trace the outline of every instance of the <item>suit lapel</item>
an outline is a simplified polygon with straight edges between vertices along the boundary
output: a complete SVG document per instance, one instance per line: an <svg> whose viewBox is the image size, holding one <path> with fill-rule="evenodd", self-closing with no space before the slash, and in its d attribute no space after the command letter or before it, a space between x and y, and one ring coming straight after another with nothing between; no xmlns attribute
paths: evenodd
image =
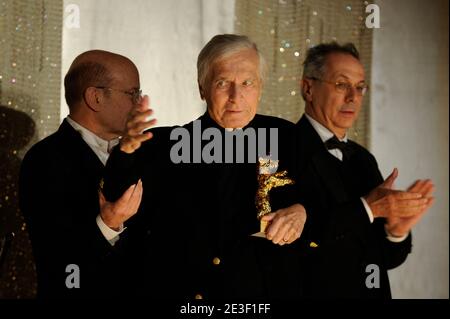
<svg viewBox="0 0 450 319"><path fill-rule="evenodd" d="M61 147L66 148L68 154L71 154L72 161L77 162L76 167L80 167L80 172L81 172L91 179L99 179L103 171L104 165L92 150L82 138L80 134L66 121L64 120L60 127L58 131L61 137Z"/></svg>
<svg viewBox="0 0 450 319"><path fill-rule="evenodd" d="M303 142L303 147L301 147L300 152L306 152L306 154L299 154L300 158L305 155L307 158L311 158L311 163L324 184L337 203L348 201L348 195L346 191L341 177L338 170L335 169L337 159L327 151L320 137L305 116L303 116L297 124L299 131L300 137Z"/></svg>

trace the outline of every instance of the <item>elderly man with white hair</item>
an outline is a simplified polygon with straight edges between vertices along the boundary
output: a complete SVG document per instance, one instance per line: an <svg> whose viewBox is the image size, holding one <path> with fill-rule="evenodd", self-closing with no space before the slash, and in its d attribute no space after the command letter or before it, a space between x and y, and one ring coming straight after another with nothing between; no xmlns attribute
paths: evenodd
<svg viewBox="0 0 450 319"><path fill-rule="evenodd" d="M108 160L103 192L108 200L115 201L129 186L141 178L144 190L141 209L125 226L130 227L129 232L137 236L133 246L141 271L136 271L135 281L141 280L143 284L139 294L163 298L203 299L236 298L297 298L301 296L300 255L294 247L302 244L300 238L306 219L306 211L291 195L294 186L277 187L270 192L271 211L260 219L266 223L265 238L250 236L261 229L255 202L258 185L257 160L271 156L274 166L279 172L287 167L291 158L293 123L278 118L256 114L262 90L264 75L264 60L254 43L246 36L226 34L213 37L200 52L197 63L200 97L206 101L207 110L200 118L181 127L148 128L154 124L154 120L149 120L153 112L149 107L148 97L144 96L138 107L132 110L127 125L127 132ZM227 148L229 141L244 139L240 147ZM288 180L289 170L281 175Z"/></svg>

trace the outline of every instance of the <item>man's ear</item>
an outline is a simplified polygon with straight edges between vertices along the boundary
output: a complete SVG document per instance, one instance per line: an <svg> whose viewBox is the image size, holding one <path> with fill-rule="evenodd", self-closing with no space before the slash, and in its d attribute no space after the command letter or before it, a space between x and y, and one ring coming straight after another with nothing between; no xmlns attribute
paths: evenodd
<svg viewBox="0 0 450 319"><path fill-rule="evenodd" d="M95 112L99 112L103 96L95 87L88 87L84 92L84 96L83 96L85 103L89 108Z"/></svg>
<svg viewBox="0 0 450 319"><path fill-rule="evenodd" d="M312 101L312 81L311 79L303 78L300 82L301 89L302 93L303 98L304 96L305 101Z"/></svg>

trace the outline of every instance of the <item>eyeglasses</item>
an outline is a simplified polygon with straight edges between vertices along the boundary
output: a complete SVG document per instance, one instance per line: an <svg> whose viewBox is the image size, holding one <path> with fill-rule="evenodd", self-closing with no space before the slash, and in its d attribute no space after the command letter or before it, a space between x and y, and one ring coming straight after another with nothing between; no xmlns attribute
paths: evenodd
<svg viewBox="0 0 450 319"><path fill-rule="evenodd" d="M134 89L131 91L127 91L106 87L100 86L95 88L100 89L104 89L108 90L115 91L126 94L130 96L131 96L133 103L138 103L142 95L142 90L140 89Z"/></svg>
<svg viewBox="0 0 450 319"><path fill-rule="evenodd" d="M354 86L351 84L347 82L341 82L337 81L337 82L328 81L314 77L308 77L311 79L326 83L333 84L338 92L342 93L349 94L354 87L356 90L357 95L362 96L364 96L367 92L369 88L369 86L365 83Z"/></svg>

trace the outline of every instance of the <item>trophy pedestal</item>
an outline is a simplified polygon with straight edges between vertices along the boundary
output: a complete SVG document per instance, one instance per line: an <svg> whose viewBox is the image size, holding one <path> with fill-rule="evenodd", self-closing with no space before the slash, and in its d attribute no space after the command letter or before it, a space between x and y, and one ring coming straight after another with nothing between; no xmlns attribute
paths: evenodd
<svg viewBox="0 0 450 319"><path fill-rule="evenodd" d="M266 221L260 221L260 231L251 235L251 236L263 238L266 238L266 234L265 232L268 225L268 222Z"/></svg>

